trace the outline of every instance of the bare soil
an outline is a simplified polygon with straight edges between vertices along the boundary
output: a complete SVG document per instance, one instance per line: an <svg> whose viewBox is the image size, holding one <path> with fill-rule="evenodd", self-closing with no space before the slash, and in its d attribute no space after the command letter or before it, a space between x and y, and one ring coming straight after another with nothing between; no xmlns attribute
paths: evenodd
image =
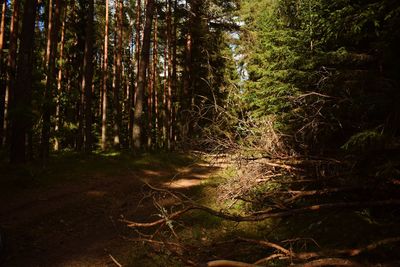
<svg viewBox="0 0 400 267"><path fill-rule="evenodd" d="M121 175L103 175L101 171L82 180L71 180L47 187L39 187L31 186L24 188L12 186L0 190L8 194L0 194L0 225L4 230L6 237L6 246L0 262L1 266L16 266L20 267L43 266L59 267L57 266L117 266L111 259L110 255L124 263L125 259L129 258L133 244L124 237L132 234L132 230L128 229L120 220L121 216L137 221L146 221L155 211L150 201L141 201L143 197L144 181L160 187L176 189L189 192L196 187L201 186L201 181L218 169L206 164L196 164L189 167L164 171L158 171L142 169Z"/></svg>

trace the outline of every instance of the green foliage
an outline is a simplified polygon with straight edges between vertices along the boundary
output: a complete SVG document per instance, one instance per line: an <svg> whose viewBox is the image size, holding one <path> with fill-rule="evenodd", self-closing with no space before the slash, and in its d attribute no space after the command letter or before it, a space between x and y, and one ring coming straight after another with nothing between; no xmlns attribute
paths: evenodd
<svg viewBox="0 0 400 267"><path fill-rule="evenodd" d="M379 137L366 136L365 131L385 125L385 132L398 134L398 128L392 119L400 113L395 103L399 100L398 75L394 73L400 69L395 61L400 59L400 55L395 47L400 45L399 18L400 3L392 1L351 1L347 0L335 1L311 0L302 1L286 0L263 0L258 2L243 0L241 4L241 19L244 24L239 51L242 56L241 64L247 72L243 79L241 96L251 116L258 118L274 115L277 119L275 123L289 138L294 146L306 152L322 152L329 149L348 148L359 145L367 139Z"/></svg>
<svg viewBox="0 0 400 267"><path fill-rule="evenodd" d="M375 130L368 130L356 134L350 137L350 138L342 147L343 149L348 150L353 150L360 151L373 148L381 145L384 140L384 135L383 137L382 132L379 132Z"/></svg>

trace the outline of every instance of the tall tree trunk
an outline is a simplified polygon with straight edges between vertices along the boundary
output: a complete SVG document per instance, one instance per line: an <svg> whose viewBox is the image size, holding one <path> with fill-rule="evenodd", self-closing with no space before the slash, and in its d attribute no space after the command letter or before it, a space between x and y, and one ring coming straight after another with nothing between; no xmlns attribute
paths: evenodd
<svg viewBox="0 0 400 267"><path fill-rule="evenodd" d="M136 67L135 70L136 73L135 78L135 87L134 92L132 95L131 104L132 102L132 107L135 107L137 91L138 86L139 66L140 57L141 37L141 16L142 10L141 6L142 4L141 0L136 0L136 13L135 30L136 34L135 39L135 57L134 55ZM130 134L130 143L133 148L134 146L134 136L133 132L134 118L134 109L132 108L131 107L130 114L129 130Z"/></svg>
<svg viewBox="0 0 400 267"><path fill-rule="evenodd" d="M173 140L172 130L173 126L172 121L172 115L173 117L172 110L172 71L173 59L172 50L173 52L172 45L172 39L173 41L172 34L172 1L168 0L167 15L167 48L168 68L168 73L167 77L168 85L167 83L168 88L167 93L167 113L166 111L167 117L167 146L168 150L172 150L172 138Z"/></svg>
<svg viewBox="0 0 400 267"><path fill-rule="evenodd" d="M24 8L22 28L20 43L20 50L18 56L18 71L16 77L15 89L12 90L13 94L11 105L11 109L14 111L13 116L10 116L12 133L10 143L10 161L15 164L24 163L26 159L25 151L26 135L30 130L31 124L31 120L30 116L31 110L32 80L33 50L35 19L37 4L37 0L24 0Z"/></svg>
<svg viewBox="0 0 400 267"><path fill-rule="evenodd" d="M59 131L61 123L61 119L60 115L61 111L61 105L60 101L63 93L62 85L63 81L64 61L65 36L66 27L65 25L66 23L67 5L63 10L62 15L61 38L60 42L59 63L58 75L57 80L57 89L56 112L55 134L54 149L56 151L60 150L59 149Z"/></svg>
<svg viewBox="0 0 400 267"><path fill-rule="evenodd" d="M148 67L149 61L150 43L153 18L154 8L154 0L147 0L145 21L145 25L143 33L143 40L141 52L141 56L139 64L138 83L137 90L137 94L134 113L133 138L134 144L134 150L138 152L141 148L141 136L144 124L143 121L143 105L144 93L146 84L146 75Z"/></svg>
<svg viewBox="0 0 400 267"><path fill-rule="evenodd" d="M172 82L171 80L172 85L171 86L175 93L176 94L172 96L172 101L173 103L177 101L176 99L178 91L177 84L177 27L178 19L176 15L174 17L172 31L172 50L173 48L172 55ZM175 123L176 119L176 110L177 108L174 104L172 107L172 117L171 115L172 131L172 144L174 147L174 143L176 138L176 127ZM174 14L176 13L177 7L177 0L175 0L174 3Z"/></svg>
<svg viewBox="0 0 400 267"><path fill-rule="evenodd" d="M2 0L1 9L0 30L0 98L1 96L0 103L0 121L3 122L4 120L4 116L6 112L5 110L6 108L5 97L2 96L7 94L5 89L6 87L5 78L6 78L5 71L5 65L3 61L3 50L4 46L5 28L5 21L7 6L7 2L6 0ZM0 148L3 144L3 137L5 134L4 128L4 124L2 122L0 125Z"/></svg>
<svg viewBox="0 0 400 267"><path fill-rule="evenodd" d="M117 19L116 34L116 48L115 69L116 67L115 76L114 97L114 147L118 149L120 146L120 134L122 122L121 106L120 99L120 94L122 87L122 48L123 20L122 22L123 16L123 4L122 0L117 0L117 6L116 15Z"/></svg>
<svg viewBox="0 0 400 267"><path fill-rule="evenodd" d="M83 71L81 88L84 93L84 152L91 152L92 148L92 92L93 70L93 53L94 31L94 0L88 0L88 13L86 22L85 37L85 45L83 65Z"/></svg>
<svg viewBox="0 0 400 267"><path fill-rule="evenodd" d="M192 108L193 96L193 83L194 77L193 54L193 45L195 34L193 34L195 27L201 26L195 21L196 13L195 14L198 4L199 0L187 0L186 4L189 11L187 23L187 29L185 51L184 70L184 74L183 89L181 97L182 107L181 114L184 114L182 120L181 138L186 138L191 131L192 122L191 124L190 114ZM190 7L188 7L188 3L190 3Z"/></svg>
<svg viewBox="0 0 400 267"><path fill-rule="evenodd" d="M159 123L158 99L158 84L157 79L158 75L157 71L158 61L158 20L157 15L156 13L155 20L154 32L153 41L153 50L152 71L152 80L154 96L153 102L154 110L154 114L155 128L154 135L155 145L157 145L158 144L160 128Z"/></svg>
<svg viewBox="0 0 400 267"><path fill-rule="evenodd" d="M102 119L101 144L101 148L103 151L106 150L107 142L107 105L108 71L108 46L109 24L109 0L106 0L105 28L104 35L104 47L103 70L103 79L102 102Z"/></svg>
<svg viewBox="0 0 400 267"><path fill-rule="evenodd" d="M191 98L190 93L191 89L192 79L191 75L192 71L192 36L190 32L188 32L186 38L185 53L184 68L183 87L183 91L181 97L182 107L181 111L181 115L183 115L182 120L183 125L181 130L182 138L186 137L188 133L189 129L189 113Z"/></svg>
<svg viewBox="0 0 400 267"><path fill-rule="evenodd" d="M20 1L18 0L13 0L13 10L10 27L10 31L9 52L7 62L7 81L5 91L4 102L4 106L3 129L3 138L2 142L4 145L7 144L10 136L9 131L9 108L11 95L10 92L10 88L15 88L16 68L17 46L18 30L19 22L18 24L19 19Z"/></svg>
<svg viewBox="0 0 400 267"><path fill-rule="evenodd" d="M152 149L154 144L157 129L153 126L154 119L156 115L157 103L155 102L155 98L157 87L156 81L157 63L157 45L158 39L157 41L158 33L158 12L156 8L154 18L154 24L153 45L153 49L151 63L151 68L149 69L149 73L150 77L149 80L148 103L147 102L148 110L148 128L147 145L148 149Z"/></svg>
<svg viewBox="0 0 400 267"><path fill-rule="evenodd" d="M59 28L59 19L61 0L56 0L55 5L53 4L53 0L49 0L48 20L47 41L46 54L46 58L45 62L47 69L45 94L44 98L43 111L43 120L41 138L41 158L48 158L49 154L50 146L50 139L51 117L52 110L53 106L52 102L53 102L54 89L56 72L55 69L55 62L57 46L57 40Z"/></svg>

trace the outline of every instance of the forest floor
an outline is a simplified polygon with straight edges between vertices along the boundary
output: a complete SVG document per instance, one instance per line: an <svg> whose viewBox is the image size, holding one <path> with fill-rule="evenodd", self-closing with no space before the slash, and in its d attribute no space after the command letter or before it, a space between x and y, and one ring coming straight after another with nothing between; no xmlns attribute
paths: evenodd
<svg viewBox="0 0 400 267"><path fill-rule="evenodd" d="M177 257L164 244L177 241L184 246L184 255L199 262L205 262L220 259L254 262L276 252L276 250L249 242L239 242L240 238L275 241L293 252L342 251L363 266L400 266L400 258L398 252L400 248L400 209L388 207L347 209L343 208L329 209L283 218L276 218L255 222L230 222L200 211L194 211L174 221L171 226L166 223L163 230L158 231L157 227L142 231L140 235L123 221L147 222L165 218L162 214L176 203L171 194L160 190L174 191L184 194L199 203L218 211L240 214L247 209L251 211L257 207L246 202L222 203L217 200L224 196L223 185L227 183L237 187L237 167L222 162L202 160L198 157L171 153L145 154L139 158L126 154L114 153L85 155L72 152L64 152L52 157L45 166L32 164L17 168L9 166L6 162L0 162L0 227L4 230L6 239L4 252L0 257L0 266L11 267L45 267L118 266L117 261L126 267L131 266L183 266ZM353 191L307 198L301 201L302 206L317 203L351 202L355 196ZM397 199L399 190L397 183L382 196L376 186L371 186L371 191L359 191L369 200L375 191L379 199ZM277 183L269 182L252 193L267 193L280 187ZM134 239L140 236L150 241L157 234L161 245L155 247ZM256 178L249 169L247 175L250 180L243 180L240 188ZM291 263L287 261L275 262L273 266L286 266ZM295 190L309 190L314 188L303 185ZM322 181L320 186L328 187L331 180ZM356 248L368 248L355 254ZM161 189L155 192L148 185ZM389 244L379 240L390 240ZM175 206L172 213L180 208ZM372 247L368 244L379 244Z"/></svg>
<svg viewBox="0 0 400 267"><path fill-rule="evenodd" d="M44 168L33 165L18 169L11 169L4 164L1 169L0 200L0 226L4 229L6 236L6 248L0 266L116 266L110 256L130 263L135 266L135 245L125 238L132 232L120 222L121 216L138 221L144 221L157 212L150 201L141 201L144 195L144 182L166 189L171 188L193 195L201 188L203 180L216 172L219 168L191 158L173 154L148 155L139 159L116 154L84 156L73 153L67 153L52 158L48 163L48 167ZM152 257L141 252L141 257Z"/></svg>

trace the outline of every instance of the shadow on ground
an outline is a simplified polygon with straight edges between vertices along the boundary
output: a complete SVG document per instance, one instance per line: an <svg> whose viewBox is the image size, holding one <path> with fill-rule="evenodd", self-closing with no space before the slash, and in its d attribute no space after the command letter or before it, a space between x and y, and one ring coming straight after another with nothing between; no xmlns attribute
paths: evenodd
<svg viewBox="0 0 400 267"><path fill-rule="evenodd" d="M1 259L0 266L115 266L110 256L123 259L131 257L133 244L123 237L133 234L120 221L121 216L138 221L145 220L157 212L150 201L141 201L147 190L144 186L145 182L161 187L177 189L190 195L201 190L203 180L217 171L219 167L213 167L195 158L184 155L163 153L143 155L139 158L117 153L83 156L72 152L59 154L51 159L45 167L35 164L18 168L13 168L4 163L0 167L0 225L6 232L6 247Z"/></svg>

